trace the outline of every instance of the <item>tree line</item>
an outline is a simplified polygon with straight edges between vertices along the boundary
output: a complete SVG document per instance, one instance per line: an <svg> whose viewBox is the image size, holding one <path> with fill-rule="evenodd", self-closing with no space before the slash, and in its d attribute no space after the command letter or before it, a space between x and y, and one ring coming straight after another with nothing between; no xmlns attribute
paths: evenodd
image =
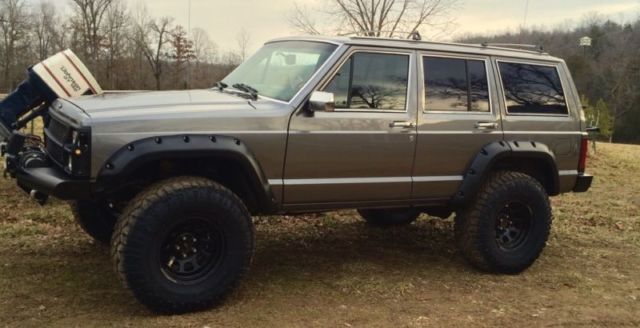
<svg viewBox="0 0 640 328"><path fill-rule="evenodd" d="M0 93L12 90L25 76L25 68L69 47L84 61L105 89L180 89L209 87L221 79L246 58L250 38L245 30L237 35L237 48L232 51L220 51L205 30L198 28L188 31L169 17L152 17L143 5L130 6L123 0L66 0L70 10L61 11L49 0L38 2L23 0L0 0ZM601 128L601 136L612 141L640 143L640 41L640 19L622 24L592 14L575 26L562 26L552 29L532 28L490 36L484 35L466 35L456 41L468 43L512 43L541 45L548 53L565 59L572 73L584 105L588 123ZM417 31L432 38L444 34L450 35L455 11L460 5L459 0L330 0L324 8L304 7L294 2L288 19L292 28L302 33L391 37L407 37ZM588 37L593 41L590 47L580 47L578 39Z"/></svg>
<svg viewBox="0 0 640 328"><path fill-rule="evenodd" d="M640 143L640 19L623 23L613 21L597 15L590 15L574 27L561 26L550 30L536 29L523 29L515 33L508 33L492 36L473 35L462 37L457 41L471 43L507 43L530 44L542 46L544 50L552 55L565 59L571 72L584 106L588 124L599 127L601 138L616 142ZM591 46L580 46L579 40L584 37L591 38Z"/></svg>
<svg viewBox="0 0 640 328"><path fill-rule="evenodd" d="M194 28L190 31L175 23L172 17L152 17L143 4L131 6L125 0L67 0L66 4L70 10L60 10L58 1L44 0L39 2L23 0L0 0L0 93L10 91L25 78L26 68L64 49L72 49L85 63L105 89L123 90L138 89L176 89L210 87L240 63L246 55L250 40L246 32L239 33L237 50L221 52L206 31L200 28Z"/></svg>

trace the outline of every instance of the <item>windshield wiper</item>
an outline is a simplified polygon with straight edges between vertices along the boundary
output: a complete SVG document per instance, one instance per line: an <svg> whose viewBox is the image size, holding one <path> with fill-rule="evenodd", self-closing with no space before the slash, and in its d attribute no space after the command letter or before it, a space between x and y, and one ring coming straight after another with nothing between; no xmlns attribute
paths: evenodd
<svg viewBox="0 0 640 328"><path fill-rule="evenodd" d="M228 87L229 86L225 83L221 81L217 82L216 81L215 87L218 88L219 91L223 91L224 89Z"/></svg>
<svg viewBox="0 0 640 328"><path fill-rule="evenodd" d="M249 85L244 83L235 83L237 84L233 84L232 87L239 90L247 93L251 95L254 100L257 100L258 98L258 90L257 90Z"/></svg>

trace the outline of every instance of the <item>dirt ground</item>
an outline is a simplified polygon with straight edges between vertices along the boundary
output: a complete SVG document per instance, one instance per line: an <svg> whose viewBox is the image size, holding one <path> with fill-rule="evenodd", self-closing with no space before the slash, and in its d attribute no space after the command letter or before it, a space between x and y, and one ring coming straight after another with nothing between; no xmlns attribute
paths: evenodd
<svg viewBox="0 0 640 328"><path fill-rule="evenodd" d="M93 243L74 223L66 204L55 200L44 208L34 204L8 180L0 180L0 325L25 327L30 326L234 327L412 327L435 326L640 326L640 146L600 145L598 154L591 157L589 168L598 177L591 191L584 194L568 194L553 199L555 222L547 248L538 262L523 274L512 276L479 273L465 263L453 245L452 219L445 221L423 217L410 226L384 230L366 226L353 211L312 216L256 219L257 249L251 272L239 289L220 307L207 311L179 316L158 316L146 310L116 280L107 249Z"/></svg>

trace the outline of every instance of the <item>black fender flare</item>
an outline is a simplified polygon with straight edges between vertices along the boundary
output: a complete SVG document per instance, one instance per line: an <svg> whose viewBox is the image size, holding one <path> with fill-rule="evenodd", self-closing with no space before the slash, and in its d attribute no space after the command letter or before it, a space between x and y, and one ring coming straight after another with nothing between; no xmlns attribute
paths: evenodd
<svg viewBox="0 0 640 328"><path fill-rule="evenodd" d="M277 205L267 178L258 161L246 144L239 139L233 137L220 135L181 134L183 135L174 135L151 137L134 141L122 147L109 158L98 173L97 180L104 190L121 183L137 169L155 161L166 159L197 159L211 157L215 157L234 160L241 165L243 171L247 173L251 186L254 190L261 210L267 212L273 212Z"/></svg>
<svg viewBox="0 0 640 328"><path fill-rule="evenodd" d="M464 175L463 180L457 192L452 199L452 205L457 206L464 206L474 198L493 168L497 164L502 160L509 159L520 159L524 160L529 159L544 160L552 170L553 187L557 189L559 182L559 173L557 168L555 155L548 146L542 143L531 141L500 141L491 143L483 147L473 160Z"/></svg>

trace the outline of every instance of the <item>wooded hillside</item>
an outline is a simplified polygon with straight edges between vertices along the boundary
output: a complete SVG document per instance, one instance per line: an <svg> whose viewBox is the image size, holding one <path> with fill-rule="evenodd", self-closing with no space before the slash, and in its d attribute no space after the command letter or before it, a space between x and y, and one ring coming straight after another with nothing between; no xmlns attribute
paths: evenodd
<svg viewBox="0 0 640 328"><path fill-rule="evenodd" d="M592 124L600 126L605 138L611 137L614 142L640 142L640 20L623 24L593 17L584 21L580 26L572 28L559 28L547 31L531 30L524 30L518 33L507 33L491 37L481 36L471 36L460 39L459 42L480 43L484 42L497 43L517 43L541 45L546 52L565 59L571 71L577 87L583 98L583 105L587 105L587 115ZM593 44L589 47L581 47L578 40L583 37L590 37Z"/></svg>

